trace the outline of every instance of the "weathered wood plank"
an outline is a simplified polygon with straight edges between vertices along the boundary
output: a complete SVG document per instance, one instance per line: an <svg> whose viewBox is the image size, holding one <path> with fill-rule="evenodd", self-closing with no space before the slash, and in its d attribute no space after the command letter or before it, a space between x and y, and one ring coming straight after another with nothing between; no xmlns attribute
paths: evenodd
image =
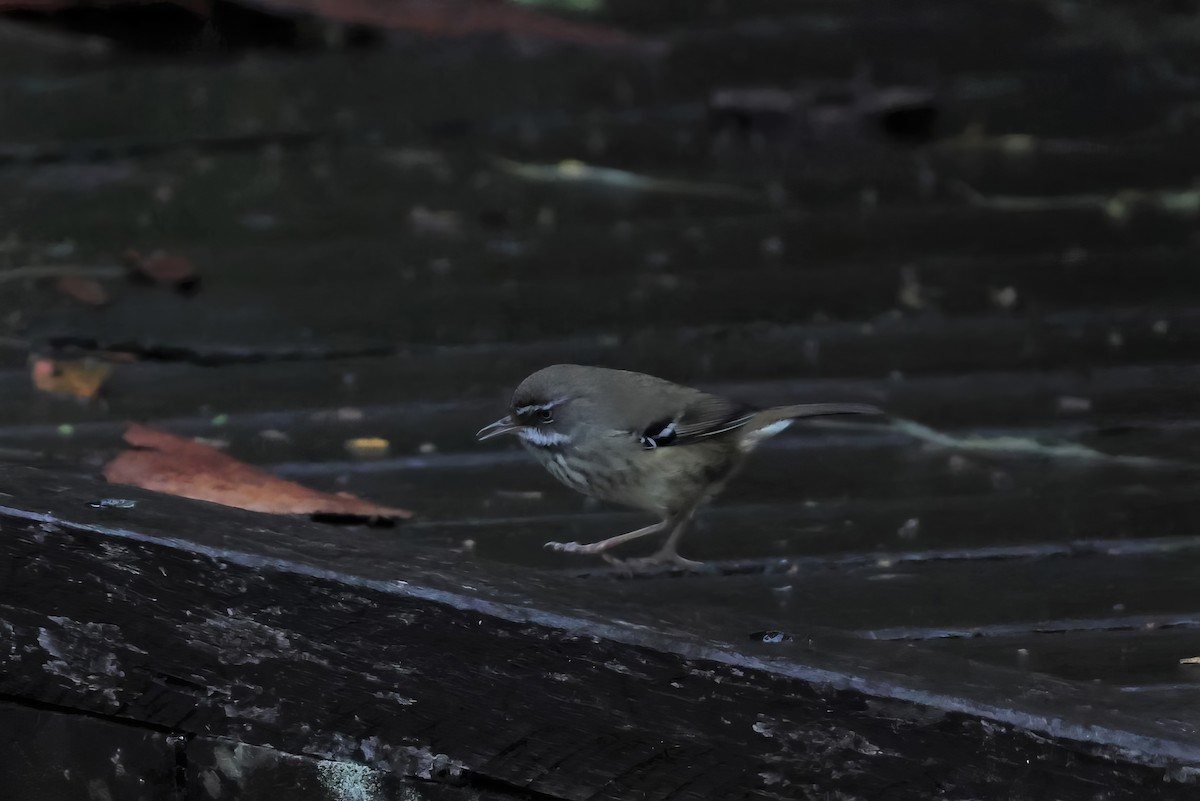
<svg viewBox="0 0 1200 801"><path fill-rule="evenodd" d="M1100 129L1135 130L1156 119L1164 102L1181 93L1171 72L1140 70L1139 54L1126 47L1067 36L1088 28L1042 4L995 2L992 12L965 13L940 3L916 3L900 13L886 3L841 5L781 17L777 7L735 12L744 24L731 26L726 14L677 8L666 31L673 43L668 58L645 60L587 50L551 49L534 58L519 58L511 50L474 48L471 59L460 58L466 44L405 40L404 47L361 54L355 59L264 59L220 65L182 66L159 72L140 93L120 92L138 66L122 66L52 80L5 82L1 102L16 113L6 116L4 136L17 141L38 142L108 136L192 140L198 133L240 133L317 124L338 129L365 117L386 131L455 120L458 132L502 111L538 109L579 112L600 104L633 105L703 93L715 84L776 82L782 74L843 79L861 65L866 52L877 74L909 76L927 82L973 72L986 90L993 119L1041 123L1032 133L1088 132ZM1003 24L1008 48L977 47L980 19ZM73 110L74 124L60 128L43 112L47 102ZM640 9L614 17L645 29ZM927 58L914 65L911 41L920 40ZM364 69L379 77L370 83L353 79ZM435 89L425 78L434 68L439 78ZM1120 92L1121 102L1096 102ZM486 75L488 92L480 92L480 75ZM1007 80L996 89L998 70Z"/></svg>
<svg viewBox="0 0 1200 801"><path fill-rule="evenodd" d="M551 268L560 248L559 261L589 263L588 251L643 263L648 252L685 259L725 247L741 248L739 262L774 264L791 259L923 258L961 253L996 258L1003 255L1085 253L1188 244L1188 224L1195 216L1184 195L1170 208L1127 190L1188 190L1186 181L1119 185L1081 202L1067 187L1053 193L1031 187L980 185L978 191L1011 190L1034 199L1027 209L975 205L955 184L972 182L977 172L969 163L956 170L943 165L919 192L907 174L918 170L912 155L899 150L886 157L882 170L906 173L898 188L867 175L840 175L841 194L828 194L824 178L807 184L803 175L787 180L786 196L779 199L778 176L716 161L640 168L650 177L726 187L715 192L697 188L657 193L563 178L543 183L514 176L495 166L486 155L422 140L406 145L327 145L198 156L194 152L101 164L14 167L0 174L6 217L26 241L75 239L88 257L147 241L206 246L237 258L227 247L317 243L368 250L351 242L382 238L383 249L369 254L372 263L394 256L400 232L409 270L441 257L455 264L462 245L475 246L480 263L511 272L514 253ZM459 235L438 235L411 225L407 215L416 207L458 213ZM831 164L855 163L855 152L830 160ZM601 166L622 167L620 159L594 158Z"/></svg>
<svg viewBox="0 0 1200 801"><path fill-rule="evenodd" d="M162 729L115 719L74 713L68 709L21 705L6 698L0 701L0 778L5 797L14 801L95 801L105 799L136 801L183 801L186 797L178 763L185 746L185 738ZM13 630L0 623L0 650L12 652L18 647ZM65 667L66 662L55 662L52 653L45 656L54 667Z"/></svg>
<svg viewBox="0 0 1200 801"><path fill-rule="evenodd" d="M943 561L902 561L884 553L874 564L838 569L818 563L791 573L719 577L675 582L667 600L651 582L629 582L629 600L655 604L657 608L681 613L710 606L772 612L776 628L816 626L855 630L863 637L876 640L917 640L955 636L1011 636L1038 631L1119 630L1152 625L1200 626L1200 607L1193 588L1200 552L1167 548L1158 554L1084 553L1056 558Z"/></svg>
<svg viewBox="0 0 1200 801"><path fill-rule="evenodd" d="M1118 547L1123 541L1129 551L1186 547L1195 535L1198 509L1193 497L1194 471L1081 463L1014 456L986 458L935 450L923 453L907 441L884 445L864 434L866 440L818 433L777 439L762 450L718 503L702 511L685 547L692 556L744 565L751 559L775 570L798 558L883 559L893 553L906 559L1037 558ZM407 537L431 545L458 549L468 542L474 557L563 570L593 563L544 551L542 544L550 540L593 540L644 524L644 517L626 510L604 510L559 485L519 450L483 453L434 455L365 462L290 463L276 471L320 489L346 491L388 503L418 505L418 522L406 526ZM77 461L99 462L115 450L118 431L112 429L97 451L60 449ZM234 449L251 458L271 452L269 443L260 449ZM328 458L340 445L332 439L314 458ZM125 489L113 486L107 494L119 498ZM53 448L49 443L34 441L30 446ZM27 441L7 438L12 447ZM1195 436L1181 444L1194 448Z"/></svg>
<svg viewBox="0 0 1200 801"><path fill-rule="evenodd" d="M876 324L709 326L658 334L651 330L604 333L552 341L458 347L404 347L391 358L323 360L329 341L313 343L309 356L318 362L262 364L305 351L284 338L296 329L247 328L240 336L258 339L252 345L211 343L179 328L175 335L124 324L132 338L97 341L95 345L149 350L147 356L187 362L172 366L154 362L120 367L108 385L108 406L85 407L35 393L25 366L0 371L0 402L9 408L3 419L50 423L105 419L105 412L123 416L207 417L218 404L208 387L212 373L193 365L220 364L227 381L219 399L219 414L261 410L286 392L300 416L332 407L353 406L386 419L395 403L399 422L410 419L442 447L463 447L478 420L503 407L517 381L537 368L562 361L613 365L650 372L762 403L863 398L936 425L1037 423L1057 414L1060 397L1090 398L1098 414L1121 416L1149 409L1171 414L1186 410L1194 394L1194 372L1189 361L1200 342L1200 316L1186 311L1132 310L1109 314L1065 314L1033 322L1001 315L953 320L901 320ZM77 337L87 322L65 329Z"/></svg>
<svg viewBox="0 0 1200 801"><path fill-rule="evenodd" d="M439 783L419 778L403 780L393 772L369 768L359 762L322 759L223 739L165 730L136 721L85 714L65 708L37 707L0 700L0 721L6 736L0 746L0 775L7 798L16 801L96 801L100 799L147 801L271 801L285 797L297 801L346 801L365 798L374 801L518 801L527 795Z"/></svg>
<svg viewBox="0 0 1200 801"><path fill-rule="evenodd" d="M741 492L755 490L748 482L727 499L702 512L682 547L689 557L722 563L732 570L766 570L775 574L814 560L817 566L860 562L1020 559L1035 559L1114 549L1132 552L1196 548L1197 505L1186 492L1156 495L1115 490L1106 500L1084 492L1062 501L1052 493L1014 492L953 498L915 495L904 501L875 497L860 492L855 502L823 497L792 505L776 497L767 505L746 505ZM594 541L651 523L653 518L630 513L580 514L579 510L553 515L526 500L526 513L488 519L498 511L468 503L459 518L449 518L454 505L463 501L460 493L432 499L407 481L395 493L396 498L422 498L445 518L414 525L410 535L419 542L450 548L469 548L478 558L559 570L582 570L596 565L595 560L549 552L542 547L546 541ZM392 497L383 482L329 482L328 486L386 499ZM660 540L653 539L621 549L619 556L651 552ZM542 492L541 483L510 481L499 487L536 488L528 491Z"/></svg>
<svg viewBox="0 0 1200 801"><path fill-rule="evenodd" d="M1164 798L1184 798L1191 789L1162 782L1163 771L1112 762L1117 753L1095 751L1097 742L1121 743L1150 760L1194 760L1186 731L1130 716L1137 699L1097 701L1098 689L1039 680L1047 695L1023 693L1016 708L1054 701L1053 725L1044 711L1020 713L1021 726L1050 727L1057 740L1032 740L1005 725L979 723L976 692L1010 686L1008 673L906 665L923 657L887 643L857 644L812 629L818 648L799 642L780 647L745 640L754 620L731 609L711 614L699 630L692 614L678 615L658 597L651 613L626 592L632 585L580 582L495 570L483 575L456 560L404 543L403 530L369 541L348 533L136 493L135 510L94 510L81 503L74 523L9 509L3 516L1 615L13 633L0 690L98 712L287 750L301 741L307 752L413 776L431 757L448 771L563 798L792 798L797 793L891 793L915 799L950 790L986 795L1002 785L1012 798L1036 798L1050 780L1061 798L1092 798L1092 781L1102 781L1112 797L1138 798L1153 784ZM60 492L82 499L100 489L66 476L5 467L5 488L28 504ZM1017 781L1005 766L1028 758L1034 766ZM558 594L559 613L544 613L547 592ZM596 705L594 698L628 698L629 704ZM487 654L482 670L478 656L447 660L453 654ZM1084 729L1091 744L1070 741ZM665 626L684 639L657 634ZM950 687L964 695L947 702ZM879 705L884 696L908 699Z"/></svg>
<svg viewBox="0 0 1200 801"><path fill-rule="evenodd" d="M528 795L520 790L487 789L435 781L432 759L428 776L402 780L395 772L367 766L358 761L327 759L243 743L234 739L194 736L187 739L183 798L188 801L274 801L285 798L297 801L476 801L526 801Z"/></svg>
<svg viewBox="0 0 1200 801"><path fill-rule="evenodd" d="M993 349L1004 346L1007 332L1041 339L1041 328L1058 328L1054 319L1087 313L1096 322L1130 312L1134 301L1144 304L1142 313L1168 328L1182 313L1180 298L1200 291L1191 263L1195 256L1185 250L1175 257L1131 259L1067 270L1039 259L1016 270L983 264L914 269L874 265L861 269L802 270L784 267L737 274L690 265L614 280L597 261L583 273L478 275L479 283L449 291L431 276L414 282L381 267L371 275L338 277L329 265L345 257L336 257L291 275L265 264L252 287L220 287L226 267L204 279L217 287L191 299L120 288L118 303L87 315L53 297L32 297L51 308L28 314L30 333L40 340L157 349L165 355L194 348L217 356L221 353L286 357L388 354L401 342L468 342L579 336L612 331L623 311L631 328L662 326L667 328L728 327L755 323L788 326L800 321L856 320L871 333L886 331L898 317L940 313L951 319L917 319L926 340L950 329L986 321L997 331ZM1002 309L995 298L1008 291L1012 309ZM1121 324L1115 323L1095 345L1104 345ZM466 321L455 311L464 305L476 311ZM1130 339L1149 339L1153 331L1130 331ZM351 303L331 307L324 299L346 297ZM825 354L811 352L807 361L819 363ZM571 254L550 252L542 255L570 260ZM247 272L256 272L252 263L237 259ZM992 289L978 286L986 275Z"/></svg>
<svg viewBox="0 0 1200 801"><path fill-rule="evenodd" d="M1175 705L1177 714L1188 714L1200 684L1200 671L1193 665L1181 664L1181 660L1200 656L1200 629L1186 627L1172 628L1148 626L1139 630L1054 632L1044 636L947 638L922 642L922 646L992 664L1049 674L1074 681L1101 681L1130 693L1149 695Z"/></svg>

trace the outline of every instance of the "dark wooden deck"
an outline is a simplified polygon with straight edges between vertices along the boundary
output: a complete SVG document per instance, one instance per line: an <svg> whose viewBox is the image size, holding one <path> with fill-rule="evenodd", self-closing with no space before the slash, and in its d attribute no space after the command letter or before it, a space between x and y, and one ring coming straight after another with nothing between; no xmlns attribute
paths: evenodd
<svg viewBox="0 0 1200 801"><path fill-rule="evenodd" d="M33 41L0 59L0 729L0 782L29 798L566 799L1188 799L1200 794L1200 666L1180 662L1200 655L1200 36L1196 4L905 1L734 3L704 11L611 1L604 22L670 43L662 52L402 38L370 50L157 58L87 55ZM472 441L525 373L560 360L639 369L759 402L866 400L956 439L956 446L881 426L809 426L773 440L685 541L685 554L713 563L717 574L623 580L595 562L544 551L545 540L597 538L640 525L638 515L584 502L514 449ZM130 419L223 443L228 453L304 483L415 510L414 520L386 529L270 517L103 484L98 475ZM22 268L116 270L127 247L184 253L200 270L200 289L187 295L106 278L115 302L86 309ZM131 352L92 405L44 394L30 385L28 356ZM654 191L537 168L567 159L688 184ZM343 443L364 435L390 440L386 459L354 460ZM922 90L899 117L871 114L901 86ZM746 89L795 91L790 111L764 110Z"/></svg>

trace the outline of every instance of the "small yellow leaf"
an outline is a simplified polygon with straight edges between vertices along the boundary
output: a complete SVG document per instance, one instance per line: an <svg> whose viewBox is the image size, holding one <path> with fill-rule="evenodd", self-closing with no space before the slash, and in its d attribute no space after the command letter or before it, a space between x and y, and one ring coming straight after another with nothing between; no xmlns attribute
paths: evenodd
<svg viewBox="0 0 1200 801"><path fill-rule="evenodd" d="M346 450L356 457L361 458L375 458L386 456L391 448L388 440L376 437L365 437L346 440L345 445Z"/></svg>
<svg viewBox="0 0 1200 801"><path fill-rule="evenodd" d="M31 362L31 372L33 383L40 390L49 393L72 396L87 400L94 399L105 382L113 372L113 365L89 359L62 361L36 356Z"/></svg>

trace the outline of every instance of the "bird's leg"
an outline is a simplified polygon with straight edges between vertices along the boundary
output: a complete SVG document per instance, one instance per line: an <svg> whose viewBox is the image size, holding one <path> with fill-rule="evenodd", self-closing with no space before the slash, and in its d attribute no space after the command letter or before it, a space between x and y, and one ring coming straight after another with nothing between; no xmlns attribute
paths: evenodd
<svg viewBox="0 0 1200 801"><path fill-rule="evenodd" d="M695 510L694 506L665 521L670 527L670 533L665 543L656 553L646 557L621 560L620 565L632 572L664 565L673 565L686 570L698 570L703 568L703 563L680 556L677 551L677 545L690 524ZM616 564L616 560L606 556L606 560Z"/></svg>
<svg viewBox="0 0 1200 801"><path fill-rule="evenodd" d="M576 542L546 542L545 547L558 551L585 555L600 554L620 544L659 532L673 522L673 518L655 524L593 543L583 544Z"/></svg>
<svg viewBox="0 0 1200 801"><path fill-rule="evenodd" d="M684 558L677 553L677 545L682 536L690 525L694 509L689 511L674 527L666 541L659 551L647 559L663 562L670 562L686 568L698 568L702 563L697 561Z"/></svg>

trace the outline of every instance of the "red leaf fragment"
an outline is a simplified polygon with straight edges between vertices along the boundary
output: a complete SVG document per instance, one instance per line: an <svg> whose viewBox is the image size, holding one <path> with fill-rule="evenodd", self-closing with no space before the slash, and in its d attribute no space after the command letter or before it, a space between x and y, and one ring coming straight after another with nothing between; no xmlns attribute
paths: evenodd
<svg viewBox="0 0 1200 801"><path fill-rule="evenodd" d="M110 297L102 285L94 279L78 275L64 275L59 277L56 283L56 288L62 293L83 304L97 307L107 305L110 301Z"/></svg>
<svg viewBox="0 0 1200 801"><path fill-rule="evenodd" d="M125 433L124 440L136 449L122 452L105 466L103 474L109 482L137 486L152 491L265 513L297 515L335 515L372 518L410 518L412 513L406 510L382 506L342 493L334 494L317 491L277 477L259 468L247 464L205 445L139 424L132 424Z"/></svg>
<svg viewBox="0 0 1200 801"><path fill-rule="evenodd" d="M173 286L184 291L191 290L198 284L199 276L193 264L185 257L160 250L152 252L146 257L133 248L125 252L124 257L132 269L135 278L148 281L155 284Z"/></svg>
<svg viewBox="0 0 1200 801"><path fill-rule="evenodd" d="M135 5L146 5L145 0L0 0L0 12L19 11L29 11L45 13L57 12L76 8L117 7ZM190 11L200 16L210 16L212 0L162 0Z"/></svg>

